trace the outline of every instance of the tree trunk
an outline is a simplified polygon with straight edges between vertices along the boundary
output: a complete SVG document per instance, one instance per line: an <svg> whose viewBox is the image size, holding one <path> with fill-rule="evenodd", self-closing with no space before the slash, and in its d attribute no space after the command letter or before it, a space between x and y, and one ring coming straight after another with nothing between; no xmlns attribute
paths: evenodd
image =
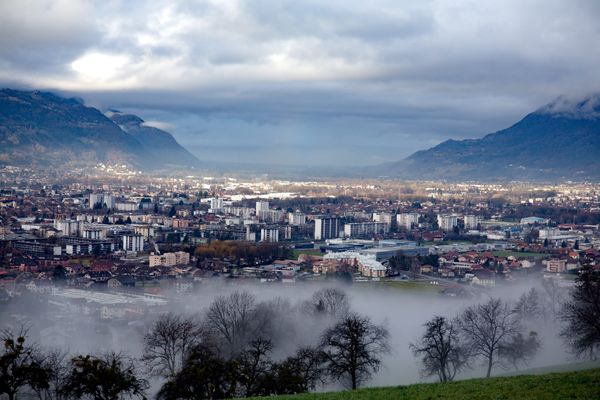
<svg viewBox="0 0 600 400"><path fill-rule="evenodd" d="M356 372L354 371L351 372L351 376L352 390L358 389L357 388Z"/></svg>
<svg viewBox="0 0 600 400"><path fill-rule="evenodd" d="M488 365L486 377L488 378L490 377L493 363L493 359L494 358L490 357L488 359Z"/></svg>

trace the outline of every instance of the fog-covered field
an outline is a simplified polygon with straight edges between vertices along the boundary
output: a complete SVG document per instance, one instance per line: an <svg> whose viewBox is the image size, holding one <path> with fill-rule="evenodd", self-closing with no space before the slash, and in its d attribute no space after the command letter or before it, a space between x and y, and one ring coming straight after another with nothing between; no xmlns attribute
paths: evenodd
<svg viewBox="0 0 600 400"><path fill-rule="evenodd" d="M237 291L247 292L255 298L255 303L273 310L269 315L274 346L272 359L285 358L301 345L317 345L324 330L336 321L331 315L317 315L307 312L307 305L316 290L333 287L347 293L351 311L370 317L373 322L385 326L389 331L390 353L384 357L381 370L366 384L372 386L407 384L425 380L420 375L420 365L408 346L424 332L423 324L435 315L453 318L469 305L487 301L491 297L498 297L511 304L515 304L519 296L534 286L539 291L542 308L549 310L552 296L557 303L565 295L550 296L540 283L531 282L476 291L477 295L469 298L452 297L428 292L411 291L394 288L376 288L368 283L343 286L333 284L261 285L205 283L192 294L171 294L168 306L152 307L129 306L125 318L101 319L102 308L92 303L66 301L53 295L26 293L4 305L0 315L2 327L15 329L22 325L28 328L30 339L45 348L61 347L74 354L102 353L108 351L122 352L139 359L143 351L143 336L161 313L168 312L185 315L194 315L201 321L211 303L217 296L226 296ZM537 355L527 364L526 369L567 363L572 361L558 337L559 323L547 312L539 318L523 322L526 331L535 330L541 341L541 347ZM485 369L476 360L459 378L485 375ZM495 368L493 374L506 373L501 368ZM328 384L327 388L336 388L337 384Z"/></svg>

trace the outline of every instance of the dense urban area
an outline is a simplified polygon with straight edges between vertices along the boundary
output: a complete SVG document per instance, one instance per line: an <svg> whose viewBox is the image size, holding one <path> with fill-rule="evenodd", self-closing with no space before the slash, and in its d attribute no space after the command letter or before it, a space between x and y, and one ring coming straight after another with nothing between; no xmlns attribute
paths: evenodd
<svg viewBox="0 0 600 400"><path fill-rule="evenodd" d="M474 286L510 285L527 275L569 283L583 263L594 263L599 255L600 186L593 184L533 185L516 183L508 185L420 183L381 181L292 182L261 179L248 180L210 177L155 178L103 168L96 174L48 177L44 172L6 167L1 172L2 183L0 205L2 258L0 281L7 297L24 290L48 293L53 286L55 295L88 297L95 292L150 295L159 299L167 288L189 291L216 280L254 281L266 284L292 285L302 281L336 279L367 284L375 282L412 281L438 286L447 295L457 295ZM105 311L107 319L125 313L121 307Z"/></svg>
<svg viewBox="0 0 600 400"><path fill-rule="evenodd" d="M0 171L0 303L7 354L22 354L23 338L45 348L68 348L79 353L122 350L135 353L150 376L160 377L164 385L152 387L159 398L213 398L302 392L319 388L336 388L335 381L353 389L377 375L383 355L390 353L388 327L374 323L394 302L373 300L378 293L415 295L426 309L426 301L452 304L457 323L452 315L433 317L426 325L426 335L419 341L402 345L425 365L419 375L449 381L473 367L468 361L473 357L485 359L488 378L496 368L520 368L532 360L540 348L539 323L553 321L551 330L556 332L567 293L579 283L582 271L596 271L600 265L600 185L591 183L533 184L516 182L507 184L415 182L380 179L285 181L268 178L142 175L123 166L99 165L93 169L62 172L4 166ZM432 367L428 346L436 331L458 347L453 329L467 330L469 314L492 309L515 323L506 327L506 346L487 353L467 353L457 347L442 367ZM358 326L365 329L372 357L356 375L333 368L332 353L301 346L300 331L321 340L320 348L335 349L338 337ZM177 338L181 360L165 364L157 354L170 340L163 328L175 327L189 333L189 343ZM183 375L185 363L207 364L216 375L199 379ZM218 378L221 392L195 387L192 395L177 391L191 382L209 382ZM71 359L76 371L98 368L93 358L81 356ZM127 393L137 395L153 385L133 377ZM114 351L101 362L125 368L128 361ZM580 354L597 352L596 341L587 347L571 343ZM349 314L351 303L345 291L352 291L354 300L362 314ZM510 297L486 297L510 292L523 294L516 303ZM227 324L225 316L244 322L243 327ZM293 355L280 362L270 361L268 354L279 360L292 351ZM188 317L203 308L203 317ZM210 340L202 326L212 327ZM324 320L342 321L332 327ZM214 342L217 353L205 344ZM224 371L239 371L233 378ZM237 327L239 337L227 329ZM265 301L265 293L275 294Z"/></svg>

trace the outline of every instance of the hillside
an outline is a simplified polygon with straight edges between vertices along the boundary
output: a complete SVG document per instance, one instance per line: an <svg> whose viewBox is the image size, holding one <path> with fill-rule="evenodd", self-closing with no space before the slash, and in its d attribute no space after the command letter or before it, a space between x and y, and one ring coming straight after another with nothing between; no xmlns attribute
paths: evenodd
<svg viewBox="0 0 600 400"><path fill-rule="evenodd" d="M144 151L148 153L154 159L160 159L165 165L178 166L184 165L191 166L198 166L199 160L179 144L172 135L165 131L151 126L146 125L144 120L134 115L112 112L109 118L121 128L125 132L129 134L137 140L141 145Z"/></svg>
<svg viewBox="0 0 600 400"><path fill-rule="evenodd" d="M348 399L357 400L423 400L437 399L458 400L466 399L491 400L549 400L582 399L591 400L600 398L600 369L592 369L574 372L554 373L542 375L527 375L482 379L475 379L439 384L417 384L405 386L361 389L354 392L342 392L314 393L295 395L268 397L274 400L342 400Z"/></svg>
<svg viewBox="0 0 600 400"><path fill-rule="evenodd" d="M96 108L85 106L81 100L73 98L64 98L48 92L2 89L0 93L0 162L24 166L57 167L92 166L100 162L110 164L121 163L144 169L164 168L172 165L187 166L195 165L198 160L181 147L169 133L155 129L133 124L130 132L126 131Z"/></svg>
<svg viewBox="0 0 600 400"><path fill-rule="evenodd" d="M561 179L582 180L589 179L596 180L600 178L600 96L591 96L582 100L572 101L560 98L530 114L509 128L487 135L480 139L458 140L448 140L430 149L417 152L397 163L389 164L385 167L402 178L425 179L473 180L552 180Z"/></svg>

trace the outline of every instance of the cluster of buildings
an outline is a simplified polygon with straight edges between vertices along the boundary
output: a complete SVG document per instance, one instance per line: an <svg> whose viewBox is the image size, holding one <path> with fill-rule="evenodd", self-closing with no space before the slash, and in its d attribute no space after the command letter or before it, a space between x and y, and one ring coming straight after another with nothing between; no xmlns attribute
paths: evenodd
<svg viewBox="0 0 600 400"><path fill-rule="evenodd" d="M322 183L249 180L245 182L230 178L169 178L133 176L126 178L45 176L39 172L0 170L0 249L2 257L0 283L40 277L51 281L57 267L64 268L63 274L78 285L92 285L114 288L155 288L172 278L192 286L209 276L246 277L268 281L288 282L344 274L354 279L396 279L409 270L413 274L488 283L494 279L483 279L486 274L509 281L518 277L517 271L531 268L550 274L568 274L587 264L596 265L595 251L600 247L600 189L595 186L537 187L533 196L529 187L467 184L447 184L400 187L394 182L377 182L370 184L351 182ZM240 255L197 260L194 249L216 241L230 241L281 246L314 257L300 261L294 256L277 266L270 260L258 263ZM576 214L559 214L562 209L577 210Z"/></svg>

